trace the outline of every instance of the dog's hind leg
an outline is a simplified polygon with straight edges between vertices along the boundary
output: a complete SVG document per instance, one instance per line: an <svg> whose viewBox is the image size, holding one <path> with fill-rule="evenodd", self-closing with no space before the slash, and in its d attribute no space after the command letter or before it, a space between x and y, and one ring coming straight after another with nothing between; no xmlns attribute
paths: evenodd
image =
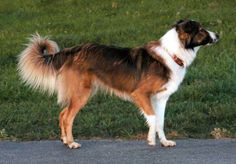
<svg viewBox="0 0 236 164"><path fill-rule="evenodd" d="M148 137L147 138L148 144L153 146L156 145L156 116L154 111L152 107L150 99L148 95L140 93L133 93L132 96L133 100L138 107L140 108L144 115L146 119L147 123L149 127Z"/></svg>
<svg viewBox="0 0 236 164"><path fill-rule="evenodd" d="M64 144L67 144L67 139L65 129L64 122L66 114L67 116L68 107L64 108L60 113L59 118L59 124L61 132L61 139Z"/></svg>
<svg viewBox="0 0 236 164"><path fill-rule="evenodd" d="M64 120L65 130L67 142L68 147L72 149L73 148L78 148L82 146L78 143L74 142L72 131L72 128L74 120L75 117L80 110L87 102L91 94L91 89L89 88L83 88L78 90L78 94L73 95L71 99L70 104L67 110L65 119Z"/></svg>

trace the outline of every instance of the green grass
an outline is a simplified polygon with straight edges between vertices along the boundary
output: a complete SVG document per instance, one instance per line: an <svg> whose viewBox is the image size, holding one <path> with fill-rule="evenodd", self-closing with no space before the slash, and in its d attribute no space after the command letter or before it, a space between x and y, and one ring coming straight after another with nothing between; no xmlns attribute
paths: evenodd
<svg viewBox="0 0 236 164"><path fill-rule="evenodd" d="M165 129L168 135L201 138L214 137L216 133L223 137L236 137L236 23L235 19L236 15L236 2L229 0L178 0L174 1L158 0L142 0L132 1L118 0L114 1L104 0L82 0L78 1L74 0L61 1L57 0L15 0L11 1L3 0L0 3L0 43L1 47L0 56L0 139L52 139L59 138L58 116L61 109L56 103L56 96L51 97L29 89L21 83L16 70L17 56L24 48L23 44L27 43L26 38L37 31L42 35L49 35L57 42L61 48L72 46L84 42L94 42L131 47L144 44L152 40L158 40L171 26L177 19L188 18L200 21L203 25L220 34L221 40L217 45L202 48L199 52L197 59L188 71L187 75L180 89L170 99L167 108ZM134 138L147 132L144 119L140 115L135 106L129 103L107 95L100 94L92 98L75 120L74 129L75 136L86 137L111 137Z"/></svg>

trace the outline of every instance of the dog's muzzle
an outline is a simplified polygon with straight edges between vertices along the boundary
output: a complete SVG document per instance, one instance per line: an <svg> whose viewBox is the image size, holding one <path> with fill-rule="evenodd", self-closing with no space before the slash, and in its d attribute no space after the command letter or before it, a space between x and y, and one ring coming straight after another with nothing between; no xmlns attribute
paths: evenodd
<svg viewBox="0 0 236 164"><path fill-rule="evenodd" d="M211 43L215 43L218 42L219 38L219 35L213 32L209 31L208 32L211 38Z"/></svg>

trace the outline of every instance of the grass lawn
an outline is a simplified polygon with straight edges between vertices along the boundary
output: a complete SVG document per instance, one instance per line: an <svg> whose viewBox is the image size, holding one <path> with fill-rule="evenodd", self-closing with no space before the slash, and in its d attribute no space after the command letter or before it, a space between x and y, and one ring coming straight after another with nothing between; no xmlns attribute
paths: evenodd
<svg viewBox="0 0 236 164"><path fill-rule="evenodd" d="M171 97L167 107L165 127L167 134L172 137L191 137L195 138L224 137L236 137L236 7L236 1L232 0L142 0L131 1L119 0L114 1L104 0L69 0L65 1L57 0L1 0L0 5L0 105L0 139L34 140L39 139L59 139L58 115L61 109L56 103L56 96L51 97L30 89L22 84L16 71L17 55L25 48L24 44L28 42L26 38L37 31L42 35L48 35L60 45L60 49L84 42L93 42L131 47L144 44L152 40L158 40L171 26L175 22L180 19L189 18L199 21L210 30L219 32L221 39L217 45L202 48L199 52L197 58L189 69L186 77L178 92ZM108 95L97 94L86 106L76 118L74 126L74 137L113 137L132 138L143 137L148 130L142 117L137 110L135 106L129 103Z"/></svg>

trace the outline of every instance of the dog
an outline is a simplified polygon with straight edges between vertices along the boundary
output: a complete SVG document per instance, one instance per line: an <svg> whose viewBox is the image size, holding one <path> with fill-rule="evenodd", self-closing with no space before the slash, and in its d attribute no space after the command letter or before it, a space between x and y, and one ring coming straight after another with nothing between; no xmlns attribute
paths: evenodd
<svg viewBox="0 0 236 164"><path fill-rule="evenodd" d="M61 131L61 140L70 148L78 148L82 146L74 141L72 133L73 122L76 115L87 102L90 97L99 89L112 93L123 99L127 100L135 104L146 119L149 129L147 140L149 145L156 145L156 133L158 134L161 145L165 147L171 147L176 145L176 142L166 139L164 131L164 119L166 104L170 96L176 91L183 80L187 69L191 64L195 58L200 47L204 45L215 43L219 40L219 35L213 32L206 30L198 21L187 20L180 20L157 41L152 41L142 46L131 48L124 48L91 43L81 44L70 48L66 48L60 51L56 42L42 37L37 34L32 37L25 50L19 55L18 68L19 73L24 82L33 88L48 92L50 94L56 93L58 97L58 103L65 107L61 112L59 118L59 124Z"/></svg>

